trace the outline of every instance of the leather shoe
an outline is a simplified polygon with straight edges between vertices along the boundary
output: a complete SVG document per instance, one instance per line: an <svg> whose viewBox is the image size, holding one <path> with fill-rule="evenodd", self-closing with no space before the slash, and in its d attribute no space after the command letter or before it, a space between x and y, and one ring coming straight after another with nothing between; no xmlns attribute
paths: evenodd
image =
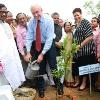
<svg viewBox="0 0 100 100"><path fill-rule="evenodd" d="M44 91L39 91L39 97L42 98L44 97Z"/></svg>
<svg viewBox="0 0 100 100"><path fill-rule="evenodd" d="M97 92L100 92L100 88L97 88L93 91Z"/></svg>
<svg viewBox="0 0 100 100"><path fill-rule="evenodd" d="M58 89L58 95L63 95L64 93L63 89Z"/></svg>

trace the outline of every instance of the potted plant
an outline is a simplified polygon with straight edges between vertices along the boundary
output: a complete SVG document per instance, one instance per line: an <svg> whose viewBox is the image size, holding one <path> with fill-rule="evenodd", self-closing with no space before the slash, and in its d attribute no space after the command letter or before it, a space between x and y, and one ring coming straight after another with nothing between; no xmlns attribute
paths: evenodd
<svg viewBox="0 0 100 100"><path fill-rule="evenodd" d="M63 42L62 45L63 49L61 49L60 55L61 56L57 57L57 64L58 68L52 71L52 75L57 78L60 78L65 75L65 70L69 69L68 68L69 63L73 63L71 59L70 61L70 57L74 55L73 54L77 52L77 41L76 43L75 39L71 45L71 49L72 48L70 52L68 51L66 51L66 44L70 41L68 41L67 37L66 37ZM59 88L59 84L60 84L58 80L57 86L57 90ZM56 100L58 99L57 96L58 98L57 93L57 91L56 94ZM65 96L69 96L67 95L69 94L65 95ZM73 98L73 100L74 100L74 99Z"/></svg>

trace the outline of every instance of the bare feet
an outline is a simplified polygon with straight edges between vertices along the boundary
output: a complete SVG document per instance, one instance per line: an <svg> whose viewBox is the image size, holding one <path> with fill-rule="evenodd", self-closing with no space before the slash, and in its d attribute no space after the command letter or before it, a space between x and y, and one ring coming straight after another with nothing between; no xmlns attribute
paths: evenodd
<svg viewBox="0 0 100 100"><path fill-rule="evenodd" d="M79 89L79 91L82 91L86 89L86 83L85 83L81 84L81 85Z"/></svg>

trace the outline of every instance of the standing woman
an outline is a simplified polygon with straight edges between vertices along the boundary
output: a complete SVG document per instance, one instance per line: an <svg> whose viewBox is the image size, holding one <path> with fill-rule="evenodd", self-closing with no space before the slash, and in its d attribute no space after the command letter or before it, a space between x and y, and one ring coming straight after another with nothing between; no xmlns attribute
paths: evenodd
<svg viewBox="0 0 100 100"><path fill-rule="evenodd" d="M72 30L72 26L71 22L65 22L64 27L65 33L66 31L67 41L68 41L66 45L66 50L70 55L72 51L72 43L73 37L72 33L73 35ZM68 63L68 67L65 73L65 81L67 84L65 85L72 87L74 80L73 81L72 70L72 56L71 54L69 58L68 56L66 60L68 60L67 63Z"/></svg>
<svg viewBox="0 0 100 100"><path fill-rule="evenodd" d="M24 72L26 71L27 65L27 64L24 59L25 59L26 51L25 43L27 31L27 19L25 18L27 18L25 14L23 13L18 13L16 17L16 18L18 25L16 29L16 36L17 44L20 55L22 62L22 64Z"/></svg>
<svg viewBox="0 0 100 100"><path fill-rule="evenodd" d="M60 41L56 43L58 44L55 44L59 47L61 47L63 42L64 42L65 37L67 41L65 49L68 54L71 54L72 50L72 42L73 38L72 31L72 26L71 22L65 22L64 25L64 30L65 32L62 37ZM65 85L68 87L72 87L73 85L74 79L73 81L72 70L72 55L68 56L70 57L66 57L66 61L68 66L67 65L67 69L65 69L65 78L64 76L65 80Z"/></svg>
<svg viewBox="0 0 100 100"><path fill-rule="evenodd" d="M65 22L64 25L64 29L66 33L66 37L67 41L66 47L65 50L66 48L67 53L71 54L72 50L72 42L73 38L72 31L72 26L71 22ZM65 82L66 86L71 87L72 87L74 81L72 75L72 55L69 56L71 57L66 57L67 62L68 66L66 70L65 71Z"/></svg>
<svg viewBox="0 0 100 100"><path fill-rule="evenodd" d="M94 50L93 35L92 29L90 24L88 20L84 19L82 16L82 12L80 8L75 8L73 11L73 15L76 23L77 25L76 24L76 29L73 35L73 37L76 41L77 39L78 44L77 49L78 47L78 52L74 55L73 60L75 63L73 65L73 74L75 77L76 82L74 82L76 83L72 86L75 87L79 86L80 82L79 77L79 69L77 69L81 66L83 66L96 63L96 60ZM81 91L85 89L86 87L87 75L80 76L83 78L81 78L82 80L79 90L81 90Z"/></svg>

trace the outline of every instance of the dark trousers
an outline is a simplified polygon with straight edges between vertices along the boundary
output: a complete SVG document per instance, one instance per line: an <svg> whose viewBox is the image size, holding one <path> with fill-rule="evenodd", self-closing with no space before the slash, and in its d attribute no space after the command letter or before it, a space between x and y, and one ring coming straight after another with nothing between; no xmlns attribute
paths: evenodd
<svg viewBox="0 0 100 100"><path fill-rule="evenodd" d="M73 76L79 76L79 67L91 64L96 64L97 62L95 55L96 54L90 54L92 55L88 55L82 56L76 59L73 59L73 63L74 61L72 69L73 73Z"/></svg>
<svg viewBox="0 0 100 100"><path fill-rule="evenodd" d="M90 55L82 56L77 59L73 59L73 62L76 62L74 63L73 64L72 70L73 76L79 76L79 67L91 64L96 64L97 62L95 55L96 54L92 54ZM96 73L92 73L91 75L92 81L92 85L94 88L96 76ZM80 78L81 80L83 76L89 77L88 76L87 74L85 75L80 76Z"/></svg>
<svg viewBox="0 0 100 100"><path fill-rule="evenodd" d="M19 53L19 54L22 65L24 73L25 73L28 66L28 64L24 59L20 52ZM24 51L26 55L26 47L24 47Z"/></svg>
<svg viewBox="0 0 100 100"><path fill-rule="evenodd" d="M51 69L52 70L57 69L56 55L56 50L54 41L53 40L52 45L49 51L44 55L43 59L39 65L40 69L39 70L39 75L44 75L46 72L46 67L47 61ZM39 77L38 80L38 87L39 91L44 91L45 86L45 82L43 78L44 77ZM33 52L31 52L33 56L33 60L36 60L41 52L42 50L40 52L36 51L35 48L35 42L33 42L31 51ZM60 79L58 79L54 77L54 79L53 77L56 87L59 80L59 83L60 81ZM63 87L61 83L60 83L60 87L58 88L62 88ZM42 49L43 49L44 45L43 43L42 45Z"/></svg>

